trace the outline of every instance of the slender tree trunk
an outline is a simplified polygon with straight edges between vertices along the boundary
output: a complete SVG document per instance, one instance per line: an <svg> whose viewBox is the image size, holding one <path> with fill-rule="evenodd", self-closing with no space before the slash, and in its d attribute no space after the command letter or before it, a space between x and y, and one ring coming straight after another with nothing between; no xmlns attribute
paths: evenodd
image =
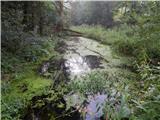
<svg viewBox="0 0 160 120"><path fill-rule="evenodd" d="M23 31L27 31L28 21L28 16L27 18L28 12L28 2L24 2L23 7L23 19L22 23L24 26Z"/></svg>
<svg viewBox="0 0 160 120"><path fill-rule="evenodd" d="M44 25L43 27L44 21L43 9L43 5L40 1L40 7L41 7L39 11L39 34L42 35L43 35L43 29Z"/></svg>
<svg viewBox="0 0 160 120"><path fill-rule="evenodd" d="M60 13L59 11L60 19L60 30L64 29L63 28L63 0L61 0L60 2L59 0L60 8Z"/></svg>
<svg viewBox="0 0 160 120"><path fill-rule="evenodd" d="M43 35L43 17L39 17L41 18L39 22L39 34L42 35Z"/></svg>
<svg viewBox="0 0 160 120"><path fill-rule="evenodd" d="M64 26L63 25L63 0L59 0L61 1L56 1L55 3L56 11L57 9L57 14L59 18L59 20L58 20L56 25L55 28L55 32L59 32L62 31Z"/></svg>
<svg viewBox="0 0 160 120"><path fill-rule="evenodd" d="M36 3L34 1L32 5L32 10L31 23L31 28L33 32L35 29L36 23L35 18L36 20L36 14L35 13L36 9L35 11L36 5Z"/></svg>

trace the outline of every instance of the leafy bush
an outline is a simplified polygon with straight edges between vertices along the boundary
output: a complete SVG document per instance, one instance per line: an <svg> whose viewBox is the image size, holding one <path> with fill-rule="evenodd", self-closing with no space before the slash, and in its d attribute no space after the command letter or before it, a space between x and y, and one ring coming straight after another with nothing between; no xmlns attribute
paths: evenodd
<svg viewBox="0 0 160 120"><path fill-rule="evenodd" d="M129 109L129 96L130 98L128 91L129 93L128 88L128 87L127 85L124 89L124 91L123 91L121 96L114 101L107 101L104 109L105 113L105 116L104 117L108 119L115 120L129 119L132 111L130 107Z"/></svg>
<svg viewBox="0 0 160 120"><path fill-rule="evenodd" d="M3 75L3 73L14 72L14 68L15 64L18 64L19 62L19 61L18 57L14 56L13 58L13 55L2 51L2 62L1 60L2 73Z"/></svg>
<svg viewBox="0 0 160 120"><path fill-rule="evenodd" d="M23 43L15 53L7 52L3 48L2 55L2 73L4 74L11 73L15 73L19 71L21 71L22 65L23 64L26 62L36 62L40 60L41 58L48 57L54 54L54 48L56 44L57 39L56 37L50 38L51 37L47 37L41 38L43 37L34 36L36 37L27 37L22 39L26 39L25 42L26 40L25 44L23 41Z"/></svg>
<svg viewBox="0 0 160 120"><path fill-rule="evenodd" d="M2 99L2 114L1 118L4 120L15 120L19 119L20 115L20 109L25 108L25 104L24 101L23 101L20 99L16 97L13 99L9 99L11 98L5 99L7 101L4 101L4 99Z"/></svg>

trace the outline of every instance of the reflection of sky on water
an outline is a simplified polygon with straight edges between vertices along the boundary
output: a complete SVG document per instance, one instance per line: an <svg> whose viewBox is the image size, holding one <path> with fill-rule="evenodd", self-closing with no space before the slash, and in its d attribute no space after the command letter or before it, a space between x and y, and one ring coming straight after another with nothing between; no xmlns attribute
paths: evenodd
<svg viewBox="0 0 160 120"><path fill-rule="evenodd" d="M102 120L99 118L103 117L104 113L103 114L103 109L105 106L105 104L107 100L107 95L103 93L101 95L100 93L93 95L88 95L86 99L82 98L84 97L79 97L82 96L78 93L73 93L75 94L65 96L65 99L67 103L70 106L68 107L72 106L79 110L80 113L83 112L85 113L85 120Z"/></svg>
<svg viewBox="0 0 160 120"><path fill-rule="evenodd" d="M90 69L88 65L84 59L82 58L84 57L79 56L78 57L74 57L67 59L67 61L65 63L65 67L68 68L68 72L69 72L74 75L76 75L84 73L90 71Z"/></svg>
<svg viewBox="0 0 160 120"><path fill-rule="evenodd" d="M93 96L95 97L90 98L89 103L87 106L87 111L85 120L100 120L100 118L103 114L103 109L105 102L107 96L103 94L99 94L97 95Z"/></svg>
<svg viewBox="0 0 160 120"><path fill-rule="evenodd" d="M72 41L67 41L68 48L64 58L66 60L64 64L65 64L65 68L67 68L67 71L71 77L74 76L80 76L86 73L89 73L92 69L96 69L101 68L104 66L104 68L106 64L102 63L104 62L100 55L93 51L96 51L102 55L103 56L111 56L109 48L99 44L98 42L88 39L80 37L78 39L78 42ZM83 106L82 111L86 113L85 118L85 120L100 120L100 118L101 116L102 118L104 105L107 97L105 94L97 94L89 96L86 98L88 103ZM82 101L79 95L79 94L74 95L74 94L69 96L68 95L69 99L66 98L67 102L70 105L76 106L76 104L81 105L83 100L82 98Z"/></svg>
<svg viewBox="0 0 160 120"><path fill-rule="evenodd" d="M100 118L103 114L103 108L105 103L106 97L106 95L102 94L95 94L97 95L89 96L88 97L88 104L86 106L87 112L86 110L86 115L85 120L100 120ZM78 75L82 74L91 70L91 69L87 63L85 58L84 58L80 56L76 56L75 58L75 56L70 58L65 62L65 66L70 74L74 75ZM73 98L75 98L73 102L78 101L77 99L78 99L77 97L73 96Z"/></svg>

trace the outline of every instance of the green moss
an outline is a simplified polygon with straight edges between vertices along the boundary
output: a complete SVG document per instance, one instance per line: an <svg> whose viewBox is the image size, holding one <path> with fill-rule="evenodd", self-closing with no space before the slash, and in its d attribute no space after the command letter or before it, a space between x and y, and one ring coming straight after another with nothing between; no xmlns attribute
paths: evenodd
<svg viewBox="0 0 160 120"><path fill-rule="evenodd" d="M30 105L30 100L35 96L44 94L45 92L49 90L52 83L52 81L51 79L47 79L38 75L37 70L38 67L40 63L41 62L46 59L48 59L48 57L44 58L40 59L42 60L35 62L37 63L32 63L24 64L23 70L19 73L16 73L14 79L7 82L4 80L3 79L1 84L2 86L2 119L10 120L12 118L19 119L19 116L28 105L29 103Z"/></svg>
<svg viewBox="0 0 160 120"><path fill-rule="evenodd" d="M14 62L13 60L12 64L13 68L12 72L11 72L7 70L7 75L11 76L7 79L4 77L2 78L1 85L2 97L1 95L2 102L1 100L2 110L2 119L7 120L18 120L21 115L23 114L30 103L32 101L30 101L34 96L38 96L43 94L47 94L49 90L53 80L52 79L48 79L43 77L38 74L38 68L43 62L44 61L48 60L52 57L53 58L57 58L59 55L54 49L57 43L56 42L58 38L54 37L56 38L52 39L46 40L46 46L44 46L42 47L47 54L43 55L39 54L41 55L35 54L39 57L38 58L36 61L24 62L24 60L18 57L17 59L19 60L18 62ZM10 57L12 62L12 58L13 59L17 57L13 55L12 55ZM8 56L4 61L6 61L10 60ZM19 68L15 67L13 66L20 66ZM9 63L7 62L5 65L6 65Z"/></svg>

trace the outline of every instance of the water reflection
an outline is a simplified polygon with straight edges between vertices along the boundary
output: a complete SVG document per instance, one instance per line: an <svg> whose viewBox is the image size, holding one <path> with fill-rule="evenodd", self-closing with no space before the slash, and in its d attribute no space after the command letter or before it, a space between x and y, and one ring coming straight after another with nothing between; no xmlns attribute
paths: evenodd
<svg viewBox="0 0 160 120"><path fill-rule="evenodd" d="M67 73L68 71L70 75L78 75L88 72L92 69L98 68L102 68L104 67L99 65L101 65L101 58L97 56L93 55L88 55L83 57L79 55L77 56L71 57L66 60L65 62L65 66L67 69Z"/></svg>
<svg viewBox="0 0 160 120"><path fill-rule="evenodd" d="M98 95L90 96L89 100L89 104L87 105L87 109L86 116L85 120L100 120L103 115L103 110L104 106L107 96L104 94L96 94Z"/></svg>
<svg viewBox="0 0 160 120"><path fill-rule="evenodd" d="M73 75L83 74L84 73L90 71L90 68L84 58L83 60L83 57L79 56L78 56L77 57L73 57L68 59L67 60L65 63L65 67L67 68L67 72L68 72Z"/></svg>
<svg viewBox="0 0 160 120"><path fill-rule="evenodd" d="M74 93L74 94L66 96L65 97L65 98L67 105L77 108L76 109L81 113L86 115L83 117L83 120L104 120L103 117L104 114L103 109L107 100L107 95L103 93L99 93L92 95L87 95L87 98L83 98L79 93Z"/></svg>

